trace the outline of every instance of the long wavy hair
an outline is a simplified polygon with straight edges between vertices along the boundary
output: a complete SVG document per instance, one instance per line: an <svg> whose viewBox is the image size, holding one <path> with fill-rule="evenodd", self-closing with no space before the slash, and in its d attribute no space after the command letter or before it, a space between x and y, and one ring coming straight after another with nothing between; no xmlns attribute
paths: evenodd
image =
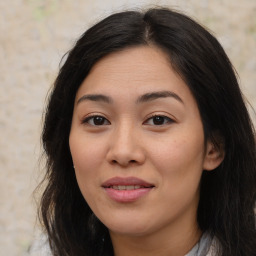
<svg viewBox="0 0 256 256"><path fill-rule="evenodd" d="M229 256L249 256L256 255L255 207L256 195L256 175L255 140L253 127L241 93L233 67L223 49L215 37L200 25L185 15L165 8L153 8L142 12L138 11L127 11L114 14L101 21L86 31L67 54L66 62L61 67L50 95L45 115L42 140L46 162L46 174L44 180L46 184L39 206L39 216L48 235L50 245L53 255L62 256L85 256L114 255L110 237L107 229L92 212L82 195L77 184L69 147L69 137L75 96L79 87L88 74L95 63L106 55L131 47L153 45L161 49L166 53L173 68L187 84L197 102L204 128L205 140L213 139L218 147L217 133L225 146L225 158L221 165L212 172L203 172L201 180L200 195L197 218L199 226L203 232L207 231L218 239L221 249L216 255Z"/></svg>

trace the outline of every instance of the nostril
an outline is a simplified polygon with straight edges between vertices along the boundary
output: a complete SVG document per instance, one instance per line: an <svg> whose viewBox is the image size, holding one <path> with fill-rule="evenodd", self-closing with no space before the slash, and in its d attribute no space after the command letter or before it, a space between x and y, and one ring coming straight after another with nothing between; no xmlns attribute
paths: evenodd
<svg viewBox="0 0 256 256"><path fill-rule="evenodd" d="M111 162L113 164L125 164L126 165L130 163L137 163L137 161L135 160L131 160L124 163L124 162L116 160L113 159Z"/></svg>

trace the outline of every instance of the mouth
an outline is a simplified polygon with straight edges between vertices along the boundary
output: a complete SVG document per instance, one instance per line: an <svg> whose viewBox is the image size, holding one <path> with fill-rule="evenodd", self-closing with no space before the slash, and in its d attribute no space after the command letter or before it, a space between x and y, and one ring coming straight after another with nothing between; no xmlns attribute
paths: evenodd
<svg viewBox="0 0 256 256"><path fill-rule="evenodd" d="M104 182L102 185L108 196L113 200L118 202L123 203L133 202L148 194L155 186L145 181L135 177L114 177Z"/></svg>
<svg viewBox="0 0 256 256"><path fill-rule="evenodd" d="M148 187L139 185L127 185L129 186L121 185L115 185L107 187L110 188L117 190L132 190L144 188L151 188L151 186Z"/></svg>

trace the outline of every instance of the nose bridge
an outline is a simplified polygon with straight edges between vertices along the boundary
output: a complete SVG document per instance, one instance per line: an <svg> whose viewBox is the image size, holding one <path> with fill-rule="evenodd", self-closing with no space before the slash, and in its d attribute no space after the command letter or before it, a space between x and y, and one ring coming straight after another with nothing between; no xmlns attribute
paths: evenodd
<svg viewBox="0 0 256 256"><path fill-rule="evenodd" d="M121 123L114 129L112 136L108 155L108 160L112 162L113 163L118 163L122 165L127 165L132 162L142 163L143 162L145 157L144 156L140 141L138 132L130 120L126 120L126 121L119 122Z"/></svg>
<svg viewBox="0 0 256 256"><path fill-rule="evenodd" d="M136 136L136 132L131 122L127 121L122 121L119 126L117 126L114 133L113 132L112 141L111 145L112 143L113 150L116 150L117 152L125 154L126 152L127 154L131 151L135 149L135 143L134 139Z"/></svg>

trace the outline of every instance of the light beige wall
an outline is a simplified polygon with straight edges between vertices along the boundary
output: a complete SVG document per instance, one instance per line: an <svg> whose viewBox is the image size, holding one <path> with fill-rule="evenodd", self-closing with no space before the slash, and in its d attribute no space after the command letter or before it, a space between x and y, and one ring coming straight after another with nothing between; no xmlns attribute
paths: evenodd
<svg viewBox="0 0 256 256"><path fill-rule="evenodd" d="M109 0L97 0L93 1L83 0L0 0L0 112L0 230L0 254L10 256L25 255L30 244L33 239L35 219L35 208L32 202L31 194L38 180L38 158L40 150L40 144L39 140L41 125L41 117L47 91L53 82L61 56L71 47L77 37L89 26L112 11L151 3L172 6L185 11L212 30L222 43L240 75L242 88L244 92L255 108L256 104L256 1L252 0L235 1L231 0L171 0L167 1Z"/></svg>

